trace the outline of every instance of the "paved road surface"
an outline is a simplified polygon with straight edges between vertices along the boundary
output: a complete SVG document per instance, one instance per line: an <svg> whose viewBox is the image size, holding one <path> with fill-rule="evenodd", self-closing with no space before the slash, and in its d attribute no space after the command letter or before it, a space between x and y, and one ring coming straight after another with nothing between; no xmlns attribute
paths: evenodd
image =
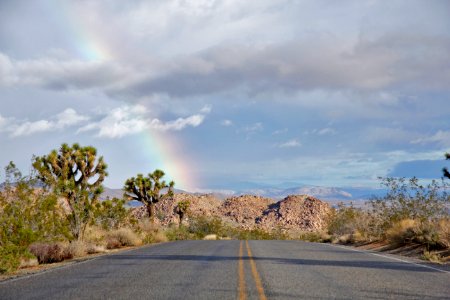
<svg viewBox="0 0 450 300"><path fill-rule="evenodd" d="M182 241L151 246L107 256L38 274L0 283L0 299L200 299L400 299L450 299L450 273L428 268L365 252L359 252L331 245L289 241Z"/></svg>

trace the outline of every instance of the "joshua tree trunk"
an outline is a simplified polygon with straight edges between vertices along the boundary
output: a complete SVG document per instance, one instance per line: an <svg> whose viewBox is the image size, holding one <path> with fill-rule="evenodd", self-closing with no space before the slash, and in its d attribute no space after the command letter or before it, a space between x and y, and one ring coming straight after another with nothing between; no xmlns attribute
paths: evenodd
<svg viewBox="0 0 450 300"><path fill-rule="evenodd" d="M153 222L154 220L154 204L152 203L147 203L147 209L148 215L151 221Z"/></svg>
<svg viewBox="0 0 450 300"><path fill-rule="evenodd" d="M183 226L182 225L182 222L184 215L185 214L179 214L179 227Z"/></svg>

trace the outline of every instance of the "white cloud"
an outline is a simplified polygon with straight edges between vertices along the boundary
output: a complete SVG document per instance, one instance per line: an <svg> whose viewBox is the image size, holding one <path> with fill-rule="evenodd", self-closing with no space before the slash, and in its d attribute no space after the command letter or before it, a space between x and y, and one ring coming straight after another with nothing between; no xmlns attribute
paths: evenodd
<svg viewBox="0 0 450 300"><path fill-rule="evenodd" d="M234 125L233 124L233 122L231 120L227 119L226 119L222 121L221 124L221 125L226 127Z"/></svg>
<svg viewBox="0 0 450 300"><path fill-rule="evenodd" d="M211 112L212 108L210 105L205 105L200 111L200 113L207 114L209 114Z"/></svg>
<svg viewBox="0 0 450 300"><path fill-rule="evenodd" d="M56 127L61 128L63 128L67 126L72 126L80 123L89 119L87 116L79 115L75 110L71 108L67 108L67 109L60 113L56 116L57 120L56 121Z"/></svg>
<svg viewBox="0 0 450 300"><path fill-rule="evenodd" d="M436 143L443 146L450 146L450 131L438 130L434 135L430 136L421 137L411 141L412 144L423 144L421 145L432 143Z"/></svg>
<svg viewBox="0 0 450 300"><path fill-rule="evenodd" d="M279 145L278 147L283 148L291 148L300 147L301 145L301 143L296 139L292 139L288 141Z"/></svg>
<svg viewBox="0 0 450 300"><path fill-rule="evenodd" d="M53 130L56 128L55 124L46 120L38 120L40 121L30 122L26 122L19 124L21 125L14 126L14 128L11 133L11 136L14 137L30 135L34 133L44 132Z"/></svg>
<svg viewBox="0 0 450 300"><path fill-rule="evenodd" d="M198 127L205 119L205 114L197 114L184 118L179 118L175 120L164 122L156 118L149 118L145 107L141 105L136 105L134 106L124 106L113 109L99 121L88 124L78 129L77 133L80 133L90 131L97 131L96 136L108 138L120 138L129 135L138 133L150 129L162 131L177 131L182 130L189 126L194 127ZM208 111L203 108L203 112Z"/></svg>
<svg viewBox="0 0 450 300"><path fill-rule="evenodd" d="M26 120L22 121L14 118L8 118L10 119L3 118L0 114L0 131L9 132L11 137L27 136L35 133L39 133L52 131L61 130L67 127L73 126L78 124L81 122L88 120L88 116L79 115L73 108L68 108L62 112L48 119L44 119L35 121L30 121Z"/></svg>
<svg viewBox="0 0 450 300"><path fill-rule="evenodd" d="M324 128L317 131L317 134L320 135L335 134L336 132L336 130L332 128L326 127L328 128Z"/></svg>
<svg viewBox="0 0 450 300"><path fill-rule="evenodd" d="M258 131L262 131L263 129L263 124L260 122L258 122L251 125L247 126L243 128L243 131L249 133L253 133Z"/></svg>
<svg viewBox="0 0 450 300"><path fill-rule="evenodd" d="M179 118L173 121L165 122L165 123L157 119L152 120L149 124L149 127L153 129L164 131L173 130L181 130L188 126L196 127L200 125L203 121L205 117L206 116L202 115L197 114L186 118Z"/></svg>
<svg viewBox="0 0 450 300"><path fill-rule="evenodd" d="M6 127L8 123L8 119L4 118L0 113L0 132L5 130L5 126Z"/></svg>
<svg viewBox="0 0 450 300"><path fill-rule="evenodd" d="M278 135L283 134L288 132L288 128L283 128L285 129L276 130L271 134L273 135Z"/></svg>

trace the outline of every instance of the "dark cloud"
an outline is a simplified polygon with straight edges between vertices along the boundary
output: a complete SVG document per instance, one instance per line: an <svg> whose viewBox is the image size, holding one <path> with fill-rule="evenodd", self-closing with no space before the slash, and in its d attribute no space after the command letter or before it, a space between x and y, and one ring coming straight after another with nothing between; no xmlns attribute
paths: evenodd
<svg viewBox="0 0 450 300"><path fill-rule="evenodd" d="M387 175L395 177L404 177L409 178L414 177L430 179L437 179L442 177L442 169L446 164L445 160L415 160L413 161L401 162L395 165L394 169Z"/></svg>
<svg viewBox="0 0 450 300"><path fill-rule="evenodd" d="M384 36L373 40L360 39L354 47L348 48L339 47L339 41L330 39L324 41L306 40L259 48L240 45L233 47L218 47L207 50L199 54L175 59L161 74L148 76L126 87L122 92L131 95L138 96L156 93L165 93L171 96L182 97L197 95L206 95L224 91L242 89L254 94L270 91L329 90L344 90L377 91L385 90L448 91L450 79L450 38L431 36L406 36L400 34Z"/></svg>

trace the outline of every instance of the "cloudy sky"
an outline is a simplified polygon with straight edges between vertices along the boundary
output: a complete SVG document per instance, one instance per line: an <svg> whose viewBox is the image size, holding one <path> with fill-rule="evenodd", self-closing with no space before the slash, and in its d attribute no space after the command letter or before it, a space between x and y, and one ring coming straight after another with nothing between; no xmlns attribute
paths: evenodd
<svg viewBox="0 0 450 300"><path fill-rule="evenodd" d="M423 178L440 178L445 152L450 150L450 1L383 1L205 0L124 1L120 0L1 0L0 8L0 165L5 166L11 159L27 174L32 155L44 155L64 142L95 146L109 165L108 187L122 187L125 178L162 167L180 188L233 188L244 182L271 184L311 184L329 186L377 186L377 176L417 176Z"/></svg>

